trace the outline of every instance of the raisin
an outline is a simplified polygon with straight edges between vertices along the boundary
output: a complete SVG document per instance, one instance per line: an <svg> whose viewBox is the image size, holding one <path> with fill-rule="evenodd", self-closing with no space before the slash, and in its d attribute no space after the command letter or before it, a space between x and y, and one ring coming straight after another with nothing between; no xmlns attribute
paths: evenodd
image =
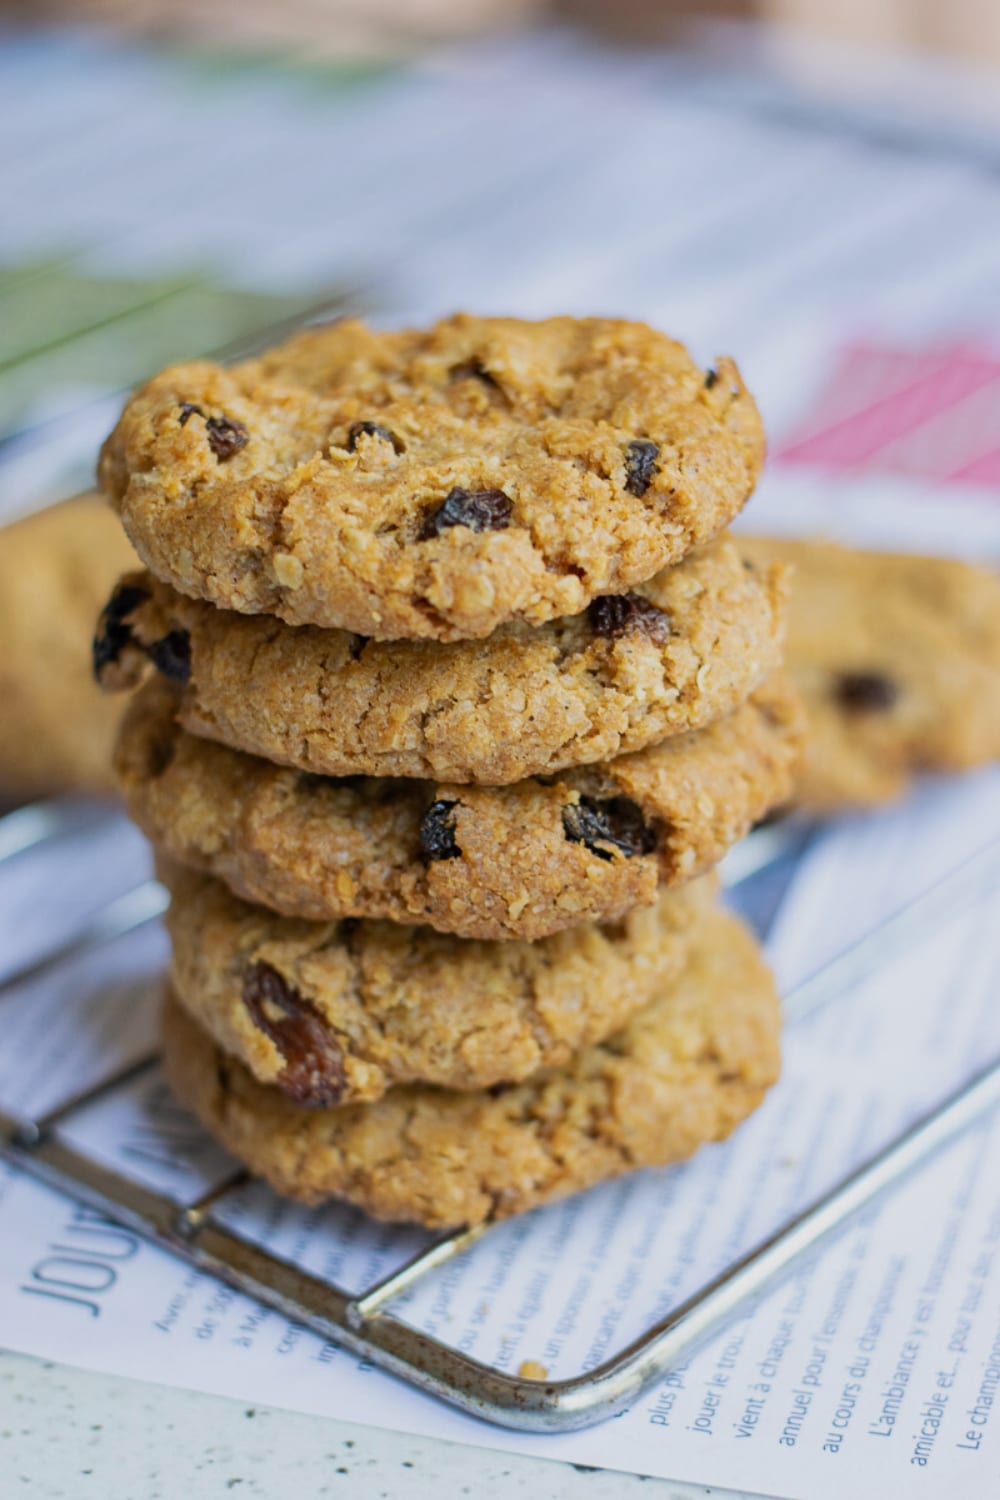
<svg viewBox="0 0 1000 1500"><path fill-rule="evenodd" d="M345 446L348 452L356 451L358 439L363 435L368 435L389 443L397 455L404 450L404 445L400 439L387 428L372 421L358 421L349 428L347 441Z"/></svg>
<svg viewBox="0 0 1000 1500"><path fill-rule="evenodd" d="M277 1080L280 1087L300 1104L321 1107L336 1105L344 1093L346 1082L342 1050L327 1025L300 993L270 964L258 960L244 974L242 994L243 1002L255 1025L268 1036L282 1054L284 1064Z"/></svg>
<svg viewBox="0 0 1000 1500"><path fill-rule="evenodd" d="M245 447L250 439L249 431L243 423L227 416L206 418L206 429L209 445L220 464L229 460Z"/></svg>
<svg viewBox="0 0 1000 1500"><path fill-rule="evenodd" d="M457 805L454 801L439 800L429 806L420 823L419 836L422 861L428 863L461 857L462 852L455 839L455 818L453 810Z"/></svg>
<svg viewBox="0 0 1000 1500"><path fill-rule="evenodd" d="M496 389L500 389L498 381L485 367L479 358L474 358L454 366L449 371L449 375L452 381L459 381L467 379L477 379L487 386Z"/></svg>
<svg viewBox="0 0 1000 1500"><path fill-rule="evenodd" d="M180 407L179 426L184 427L190 419L192 415L204 416L203 410L199 405L189 402L183 402Z"/></svg>
<svg viewBox="0 0 1000 1500"><path fill-rule="evenodd" d="M886 711L893 707L899 696L898 687L891 679L881 673L860 671L843 673L836 680L835 691L837 700L842 707L852 712Z"/></svg>
<svg viewBox="0 0 1000 1500"><path fill-rule="evenodd" d="M121 583L115 587L102 615L102 621L118 623L122 621L150 597L149 591L138 585L125 583Z"/></svg>
<svg viewBox="0 0 1000 1500"><path fill-rule="evenodd" d="M118 661L123 651L132 639L132 632L129 626L115 622L104 623L102 618L92 643L92 668L95 679L99 682L105 668Z"/></svg>
<svg viewBox="0 0 1000 1500"><path fill-rule="evenodd" d="M571 841L584 843L593 854L605 860L613 860L615 849L627 857L653 852L656 844L655 834L645 821L639 807L627 797L617 797L602 801L582 796L578 803L567 806L562 813L565 836Z"/></svg>
<svg viewBox="0 0 1000 1500"><path fill-rule="evenodd" d="M659 455L659 448L657 444L647 439L635 439L628 444L626 452L626 466L627 474L625 487L628 493L640 498L646 493L658 468L656 461Z"/></svg>
<svg viewBox="0 0 1000 1500"><path fill-rule="evenodd" d="M190 676L190 638L188 631L176 628L160 639L147 645L137 638L128 617L150 598L149 592L141 586L123 583L116 588L100 617L92 645L93 673L99 682L104 669L118 661L126 647L131 645L142 651L164 676L177 683L186 683Z"/></svg>
<svg viewBox="0 0 1000 1500"><path fill-rule="evenodd" d="M149 659L160 672L171 681L181 684L188 683L191 671L191 659L190 636L187 630L179 628L171 631L165 636L149 645L146 650Z"/></svg>
<svg viewBox="0 0 1000 1500"><path fill-rule="evenodd" d="M514 504L506 493L498 489L471 491L456 486L450 490L443 503L425 519L421 536L423 540L439 535L446 529L461 526L478 533L503 530L508 527Z"/></svg>
<svg viewBox="0 0 1000 1500"><path fill-rule="evenodd" d="M588 619L595 634L608 639L617 639L631 629L642 631L654 642L662 643L669 637L671 630L670 616L640 594L598 596L588 608Z"/></svg>
<svg viewBox="0 0 1000 1500"><path fill-rule="evenodd" d="M712 390L719 380L719 372L713 367L706 371L704 379L704 386L706 390Z"/></svg>
<svg viewBox="0 0 1000 1500"><path fill-rule="evenodd" d="M150 597L147 590L131 584L120 584L114 590L99 619L92 645L92 662L94 675L99 680L103 669L118 661L123 651L133 640L132 628L126 623L126 618Z"/></svg>

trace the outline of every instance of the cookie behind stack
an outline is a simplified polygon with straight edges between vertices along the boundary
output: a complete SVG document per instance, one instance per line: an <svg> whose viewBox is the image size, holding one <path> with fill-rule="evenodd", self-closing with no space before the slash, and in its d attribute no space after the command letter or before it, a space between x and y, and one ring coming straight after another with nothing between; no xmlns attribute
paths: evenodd
<svg viewBox="0 0 1000 1500"><path fill-rule="evenodd" d="M133 552L104 504L95 495L86 495L42 510L4 527L0 544L0 640L5 644L0 663L0 807L56 794L81 792L108 795L113 789L111 754L120 715L118 706L97 693L88 667L87 639L95 614L117 576L136 561Z"/></svg>
<svg viewBox="0 0 1000 1500"><path fill-rule="evenodd" d="M728 1132L759 1100L777 1068L777 1000L750 936L715 907L710 869L735 839L789 794L801 734L797 700L779 675L785 584L781 565L753 566L722 532L750 494L763 456L759 417L729 360L705 374L678 345L640 324L560 318L537 324L457 317L424 332L377 334L354 322L313 332L229 372L204 363L167 371L134 396L103 452L100 477L148 571L122 580L98 625L94 663L106 687L141 686L122 727L117 769L132 814L156 844L172 899L173 973L164 1037L173 1084L223 1142L280 1189L311 1200L341 1195L382 1216L445 1226L516 1211L627 1168L673 1160Z"/></svg>
<svg viewBox="0 0 1000 1500"><path fill-rule="evenodd" d="M796 782L794 803L814 815L879 804L901 795L920 772L963 772L1000 759L1000 577L995 570L948 558L864 551L824 541L741 537L745 554L763 568L777 562L793 567L793 583L787 647L788 666L807 710L807 747Z"/></svg>

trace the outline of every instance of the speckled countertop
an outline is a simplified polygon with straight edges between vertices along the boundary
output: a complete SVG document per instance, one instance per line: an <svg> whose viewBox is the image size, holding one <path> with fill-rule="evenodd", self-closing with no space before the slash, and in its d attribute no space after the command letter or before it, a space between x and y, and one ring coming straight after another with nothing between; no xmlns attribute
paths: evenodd
<svg viewBox="0 0 1000 1500"><path fill-rule="evenodd" d="M722 1495L721 1491L494 1452L260 1406L83 1371L0 1351L0 1494L3 1500L87 1500L213 1500L217 1497L336 1497L363 1500L440 1500L466 1496L487 1500L524 1496L540 1500L617 1500L642 1495L645 1500L689 1500Z"/></svg>

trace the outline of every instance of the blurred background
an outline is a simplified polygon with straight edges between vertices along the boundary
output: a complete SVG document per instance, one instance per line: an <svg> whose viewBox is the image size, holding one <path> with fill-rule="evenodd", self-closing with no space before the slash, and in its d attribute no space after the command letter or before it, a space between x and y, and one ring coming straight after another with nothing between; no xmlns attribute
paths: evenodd
<svg viewBox="0 0 1000 1500"><path fill-rule="evenodd" d="M642 317L686 341L706 367L721 352L735 353L762 406L770 437L770 465L749 517L754 528L828 533L873 544L1000 558L1000 5L994 0L721 0L686 6L662 0L6 0L0 13L0 518L9 523L91 485L96 452L129 387L174 359L249 352L301 321L361 311L378 322L421 321L459 308L536 317L563 311ZM95 504L29 530L0 530L0 639L13 645L0 665L0 803L104 777L112 708L84 746L94 701L84 657L96 604L129 557L111 519ZM50 764L39 749L62 737Z"/></svg>
<svg viewBox="0 0 1000 1500"><path fill-rule="evenodd" d="M779 464L1000 483L1000 450L981 451L998 429L994 334L1000 318L1000 76L1000 9L992 0L883 0L828 6L806 0L718 0L688 8L671 0L140 0L9 0L0 10L0 516L7 518L88 483L97 442L113 422L123 389L169 361L203 352L232 351L295 320L360 309L381 320L425 318L460 306L541 316L554 311L618 313L645 318L688 340L707 363L717 351L736 352L764 402ZM862 385L885 400L894 389L927 388L929 361L961 405L943 445L887 428L888 444L823 442L812 428Z"/></svg>
<svg viewBox="0 0 1000 1500"><path fill-rule="evenodd" d="M420 320L458 307L523 313L602 312L645 318L688 340L706 363L720 350L738 354L763 402L780 465L1000 484L997 420L996 328L1000 314L1000 6L990 0L884 0L828 6L806 0L718 0L692 7L665 0L6 0L0 21L0 515L5 519L88 483L97 444L113 422L124 389L171 360L217 351L236 353L265 330L354 308L380 320ZM929 403L962 398L941 441L886 428L887 444L825 438L813 430L862 387L883 398L916 385Z"/></svg>

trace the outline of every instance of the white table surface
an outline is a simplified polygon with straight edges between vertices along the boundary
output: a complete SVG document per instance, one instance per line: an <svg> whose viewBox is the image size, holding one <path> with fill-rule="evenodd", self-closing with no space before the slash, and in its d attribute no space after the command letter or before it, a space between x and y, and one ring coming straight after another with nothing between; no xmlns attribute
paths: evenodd
<svg viewBox="0 0 1000 1500"><path fill-rule="evenodd" d="M179 1500L213 1500L217 1497L344 1497L353 1500L445 1500L465 1496L486 1500L523 1496L536 1500L616 1500L642 1496L644 1500L689 1500L725 1494L731 1500L752 1500L731 1492L510 1455L261 1406L79 1370L0 1350L0 1493L5 1500Z"/></svg>

